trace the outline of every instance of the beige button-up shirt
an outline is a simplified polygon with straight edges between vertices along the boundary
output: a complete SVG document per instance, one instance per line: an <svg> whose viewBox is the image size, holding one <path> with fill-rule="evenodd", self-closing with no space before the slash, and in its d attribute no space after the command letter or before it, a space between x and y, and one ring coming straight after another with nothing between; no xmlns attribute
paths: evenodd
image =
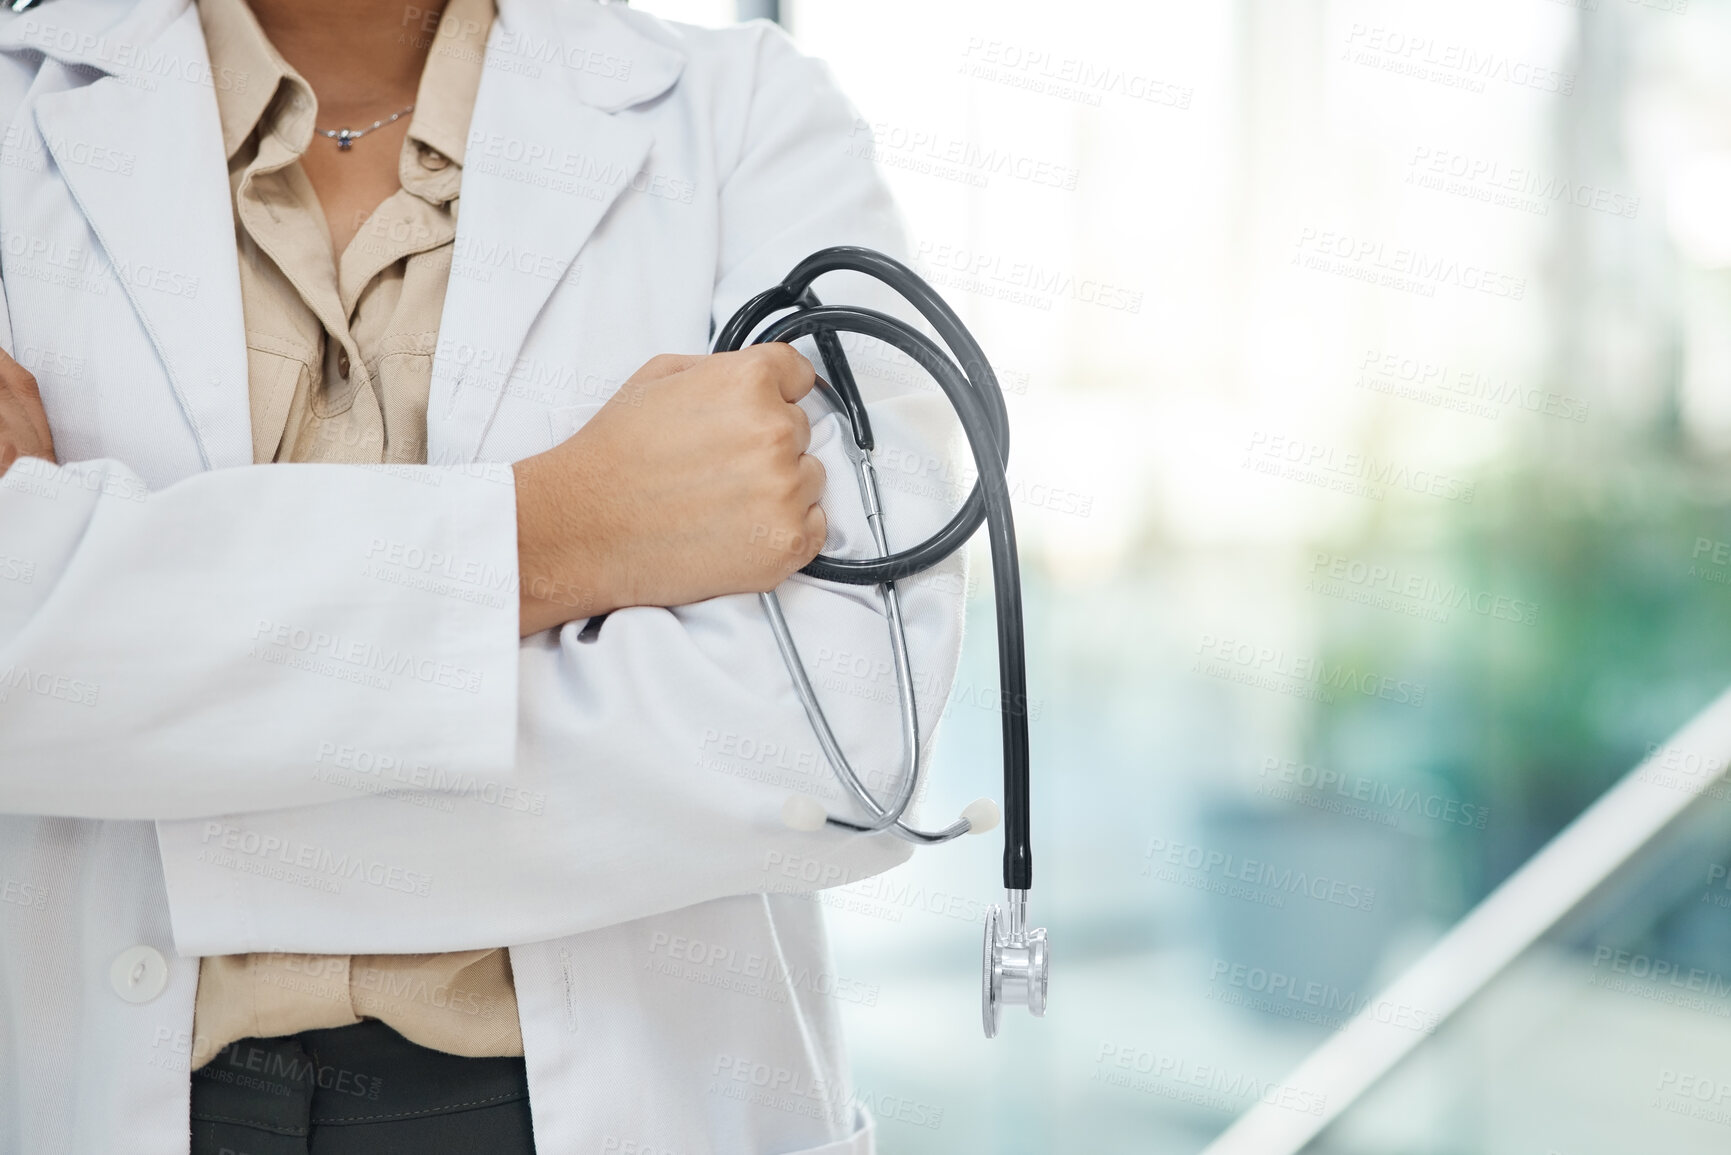
<svg viewBox="0 0 1731 1155"><path fill-rule="evenodd" d="M327 217L298 160L309 146L336 148L335 142L315 134L316 99L310 87L271 45L244 0L198 0L214 74L245 76L247 84L215 89L233 193L246 341L255 462L422 463L426 455L426 414L431 368L451 264L465 142L495 0L450 0L428 56L399 163L400 188L373 211L339 258L334 259ZM495 949L428 955L322 956L270 954L207 957L201 962L195 1012L193 1064L200 1067L229 1042L380 1019L420 1045L469 1057L523 1054L507 952ZM403 35L423 35L417 23Z"/></svg>

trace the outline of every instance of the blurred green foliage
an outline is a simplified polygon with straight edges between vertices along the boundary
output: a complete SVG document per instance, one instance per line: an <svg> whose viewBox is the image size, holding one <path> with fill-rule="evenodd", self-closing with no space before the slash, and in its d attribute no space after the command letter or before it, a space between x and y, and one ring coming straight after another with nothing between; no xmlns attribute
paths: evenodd
<svg viewBox="0 0 1731 1155"><path fill-rule="evenodd" d="M1413 673L1430 687L1426 709L1398 712L1371 698L1350 695L1316 710L1310 744L1314 758L1345 769L1432 777L1463 799L1489 807L1494 818L1486 831L1442 830L1455 893L1439 897L1439 916L1457 915L1514 869L1676 728L1731 684L1731 500L1698 481L1705 471L1674 453L1643 451L1587 464L1570 457L1563 467L1535 467L1553 455L1521 454L1522 466L1485 475L1472 503L1453 505L1421 526L1428 540L1415 547L1411 523L1393 516L1370 524L1358 541L1331 549L1419 571L1471 589L1537 604L1530 625L1457 609L1446 622L1423 621L1325 598L1324 660Z"/></svg>

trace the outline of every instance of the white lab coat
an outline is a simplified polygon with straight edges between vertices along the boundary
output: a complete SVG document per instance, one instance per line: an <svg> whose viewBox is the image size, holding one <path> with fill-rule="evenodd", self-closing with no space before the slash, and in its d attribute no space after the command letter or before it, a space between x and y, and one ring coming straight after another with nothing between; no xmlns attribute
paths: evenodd
<svg viewBox="0 0 1731 1155"><path fill-rule="evenodd" d="M868 1152L871 1121L849 1105L833 978L815 891L902 863L908 848L890 837L786 830L779 810L798 791L857 814L833 789L754 597L615 613L587 640L581 622L518 641L511 462L564 440L653 353L704 351L713 326L812 250L837 242L900 248L896 215L833 81L768 24L704 32L587 0L500 0L466 154L458 238L430 392L427 467L252 466L246 358L233 229L213 86L247 79L210 73L196 10L187 0L54 0L25 15L0 14L0 343L37 374L63 466L23 460L0 483L0 1152L165 1155L185 1151L197 955L259 951L391 953L510 946L540 1152ZM894 767L899 751L883 621L872 592L796 580L783 593L841 738L864 769ZM891 485L885 498L907 541L941 523L949 480L935 389L863 364L880 439L899 446L916 484ZM908 628L929 734L954 676L961 628L959 564L908 587ZM830 552L858 552L869 542L832 418L812 440L829 471ZM826 298L876 300L838 277Z"/></svg>

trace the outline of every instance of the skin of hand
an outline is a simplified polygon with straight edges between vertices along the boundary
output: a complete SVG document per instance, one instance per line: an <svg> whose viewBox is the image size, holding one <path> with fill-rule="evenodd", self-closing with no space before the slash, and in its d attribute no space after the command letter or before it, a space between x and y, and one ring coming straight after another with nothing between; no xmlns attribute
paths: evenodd
<svg viewBox="0 0 1731 1155"><path fill-rule="evenodd" d="M788 344L770 343L707 356L661 355L644 364L572 439L516 465L522 634L629 606L678 606L722 595L771 590L821 552L828 527L819 504L826 478L821 463L808 453L810 422L796 403L814 386L813 366Z"/></svg>
<svg viewBox="0 0 1731 1155"><path fill-rule="evenodd" d="M52 435L35 377L0 349L0 474L4 474L17 458L28 456L42 458L52 463L56 458Z"/></svg>

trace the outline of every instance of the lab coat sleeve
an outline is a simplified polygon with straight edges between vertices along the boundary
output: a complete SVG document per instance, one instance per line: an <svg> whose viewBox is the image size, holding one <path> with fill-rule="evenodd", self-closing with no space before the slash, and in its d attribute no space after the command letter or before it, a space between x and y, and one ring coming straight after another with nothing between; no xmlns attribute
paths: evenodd
<svg viewBox="0 0 1731 1155"><path fill-rule="evenodd" d="M378 470L328 466L247 467L200 474L151 492L136 474L114 459L63 465L22 457L0 479L0 812L97 818L180 818L351 799L354 792L327 780L338 759L410 764L434 758L454 769L509 779L515 734L518 627L514 493L510 468ZM505 588L490 600L455 599L406 563L413 556L457 559L499 576ZM0 333L10 329L0 297Z"/></svg>
<svg viewBox="0 0 1731 1155"><path fill-rule="evenodd" d="M756 596L725 597L678 609L634 608L614 613L590 636L580 621L524 641L520 659L520 723L516 778L506 786L432 765L407 774L350 772L354 801L264 815L158 824L178 949L196 954L270 950L321 952L426 952L533 942L577 933L732 894L814 890L862 879L905 861L912 848L889 834L789 830L780 818L789 797L813 797L837 815L861 816L836 785L790 683ZM857 116L819 64L799 56L778 30L763 27L730 34L750 39L755 83L721 191L722 233L714 301L716 323L815 249L848 242L899 252L905 246L889 196L868 155L853 145ZM880 796L891 796L900 778L900 732L885 619L874 589L840 587L796 576L780 590L791 626L845 752ZM893 547L911 544L941 526L960 499L943 396L907 363L855 346L853 362L892 471L884 496ZM927 754L953 682L961 644L965 560L960 556L904 585L904 609ZM835 418L817 419L811 448L827 468L828 552L859 556L873 551ZM818 285L826 300L898 307L839 276ZM442 796L421 789L435 779L449 787Z"/></svg>

